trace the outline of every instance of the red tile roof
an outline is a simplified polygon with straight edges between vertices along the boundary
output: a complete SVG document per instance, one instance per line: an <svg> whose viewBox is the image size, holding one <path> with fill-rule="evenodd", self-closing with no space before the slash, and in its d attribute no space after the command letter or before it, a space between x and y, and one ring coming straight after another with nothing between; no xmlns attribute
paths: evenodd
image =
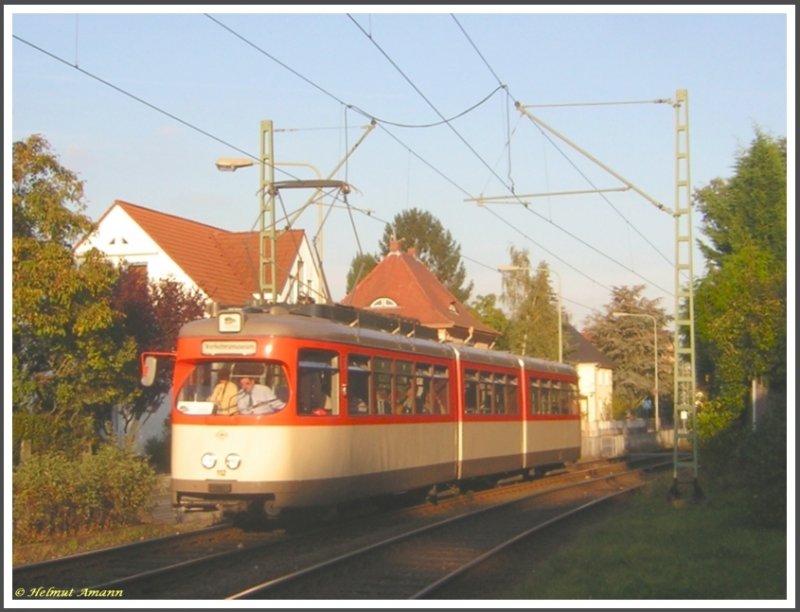
<svg viewBox="0 0 800 612"><path fill-rule="evenodd" d="M477 339L489 343L501 334L473 316L420 260L411 253L392 250L340 303L367 309L378 298L389 298L399 306L388 308L371 308L375 311L415 319L425 326L440 329L446 329L452 337L466 338L472 326Z"/></svg>
<svg viewBox="0 0 800 612"><path fill-rule="evenodd" d="M243 305L252 299L252 294L259 292L258 266L259 262L259 232L232 232L123 201L117 200L111 208L119 205L212 300L226 305ZM276 244L277 275L280 289L285 285L291 265L304 238L304 230L289 230L280 232ZM271 271L268 266L265 279L269 284Z"/></svg>

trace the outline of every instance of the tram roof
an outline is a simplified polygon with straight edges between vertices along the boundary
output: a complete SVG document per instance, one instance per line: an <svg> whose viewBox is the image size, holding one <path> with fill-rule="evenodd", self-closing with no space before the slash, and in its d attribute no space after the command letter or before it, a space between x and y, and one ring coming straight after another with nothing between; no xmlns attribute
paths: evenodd
<svg viewBox="0 0 800 612"><path fill-rule="evenodd" d="M267 311L243 311L244 321L241 331L236 334L240 337L271 336L312 340L390 351L399 351L452 360L458 353L459 359L484 365L518 368L521 359L526 369L551 373L574 374L575 370L571 365L535 358L515 355L509 352L441 342L430 338L416 337L412 334L396 333L357 324L350 324L323 316L317 316L321 311L298 308L291 311L283 306ZM193 321L186 324L180 330L180 337L207 337L220 335L217 317ZM397 331L403 327L398 324Z"/></svg>

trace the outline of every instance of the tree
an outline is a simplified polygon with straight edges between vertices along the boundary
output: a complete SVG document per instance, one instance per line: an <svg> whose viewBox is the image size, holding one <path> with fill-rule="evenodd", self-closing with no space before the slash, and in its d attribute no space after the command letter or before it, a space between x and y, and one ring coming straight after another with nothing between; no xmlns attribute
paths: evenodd
<svg viewBox="0 0 800 612"><path fill-rule="evenodd" d="M88 253L79 261L74 257L72 248L76 240L92 229L93 224L84 214L83 185L74 173L61 166L46 140L38 134L13 144L12 230L12 254L13 410L50 415L68 425L82 415L91 414L98 419L107 418L110 407L116 403L131 401L136 392L119 385L119 377L128 363L136 358L134 340L124 333L121 314L113 308L112 295L118 273L96 250Z"/></svg>
<svg viewBox="0 0 800 612"><path fill-rule="evenodd" d="M473 283L465 284L466 271L462 261L460 247L451 234L431 213L414 208L396 214L391 224L386 226L380 244L380 258L390 252L392 242L397 239L406 247L414 247L418 258L424 263L439 280L462 304L466 304L472 291Z"/></svg>
<svg viewBox="0 0 800 612"><path fill-rule="evenodd" d="M559 340L557 295L552 291L549 269L545 262L540 262L533 274L527 250L516 250L512 245L509 250L511 262L508 270L503 275L503 291L501 300L509 311L509 321L507 329L509 347L515 353L554 360L558 360L558 346Z"/></svg>
<svg viewBox="0 0 800 612"><path fill-rule="evenodd" d="M355 287L361 281L376 267L379 262L379 258L371 254L358 254L353 259L347 276L346 291L349 294Z"/></svg>
<svg viewBox="0 0 800 612"><path fill-rule="evenodd" d="M671 400L673 375L668 350L672 342L671 334L663 328L670 319L657 300L643 298L644 284L632 287L618 286L612 288L612 297L604 312L596 313L588 317L584 330L590 337L593 344L614 363L613 413L616 418L636 409L644 399L652 397L655 385L654 368L654 345L657 335L658 351L657 357L658 369L659 396ZM646 315L647 317L616 317L615 312ZM653 323L648 317L655 319L656 334L653 333ZM663 413L663 403L660 407Z"/></svg>
<svg viewBox="0 0 800 612"><path fill-rule="evenodd" d="M494 346L495 350L510 350L507 332L509 324L509 321L504 312L497 305L497 297L493 294L489 294L485 296L478 295L475 299L468 307L471 312L482 322L499 331L501 335L497 340Z"/></svg>
<svg viewBox="0 0 800 612"><path fill-rule="evenodd" d="M742 499L755 523L786 528L787 405L786 388L787 366L787 225L787 161L786 138L776 139L757 130L750 147L737 153L734 176L727 180L717 179L695 193L695 203L703 218L703 233L709 240L699 244L709 262L707 275L695 284L695 332L697 341L698 373L708 397L698 413L698 426L705 445L703 454L717 460L717 467L727 469L727 487L748 491ZM767 411L758 415L758 422L747 417L748 396L753 381L768 388Z"/></svg>
<svg viewBox="0 0 800 612"><path fill-rule="evenodd" d="M709 241L698 243L708 261L708 274L695 285L695 326L698 348L698 374L713 402L704 418L710 418L712 411L717 413L719 428L734 419L746 409L751 381L758 380L768 386L773 396L785 397L786 371L787 271L786 252L787 171L786 140L772 138L758 130L750 147L737 155L734 176L727 180L717 179L695 193L695 202L703 218L703 232Z"/></svg>
<svg viewBox="0 0 800 612"><path fill-rule="evenodd" d="M170 389L169 373L163 372L156 386L146 390L140 385L139 353L144 350L173 350L181 324L204 315L204 302L199 292L188 292L178 282L169 279L148 283L141 267L113 267L96 248L76 258L73 246L95 228L84 212L83 185L74 173L61 166L43 136L35 135L13 145L13 263L12 320L13 342L13 411L47 415L62 428L76 430L78 421L90 415L101 434L115 406L120 409L127 425L156 409Z"/></svg>
<svg viewBox="0 0 800 612"><path fill-rule="evenodd" d="M205 300L198 289L188 290L176 280L169 278L148 281L143 269L136 266L130 267L123 262L113 300L115 308L123 314L126 333L135 339L138 354L144 351L158 351L169 352L175 350L180 327L185 323L202 317L205 311ZM121 378L121 384L135 386L139 391L130 402L116 406L124 422L124 429L127 433L134 423L139 426L158 410L171 388L172 363L166 363L157 372L157 378L152 386L142 388L140 384L139 362L127 363L125 376Z"/></svg>

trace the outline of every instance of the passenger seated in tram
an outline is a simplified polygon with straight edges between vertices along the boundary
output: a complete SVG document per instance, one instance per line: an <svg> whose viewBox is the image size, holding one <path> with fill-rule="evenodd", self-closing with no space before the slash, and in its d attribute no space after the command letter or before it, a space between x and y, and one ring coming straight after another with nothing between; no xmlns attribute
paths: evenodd
<svg viewBox="0 0 800 612"><path fill-rule="evenodd" d="M368 414L369 408L365 401L359 397L354 395L349 395L349 410L350 414Z"/></svg>
<svg viewBox="0 0 800 612"><path fill-rule="evenodd" d="M298 397L298 414L307 415L324 416L332 414L332 404L330 394L326 392L326 387L330 388L330 382L324 380L325 377L323 373L312 371L303 371L300 376L300 381Z"/></svg>
<svg viewBox="0 0 800 612"><path fill-rule="evenodd" d="M388 415L392 413L391 404L388 398L388 391L384 388L379 388L376 392L376 405L377 413L383 415Z"/></svg>
<svg viewBox="0 0 800 612"><path fill-rule="evenodd" d="M245 376L240 379L241 390L238 397L237 403L238 409L241 414L268 414L276 412L284 408L286 404L278 398L272 389L268 385L257 383L251 376Z"/></svg>
<svg viewBox="0 0 800 612"><path fill-rule="evenodd" d="M416 396L413 384L409 384L404 392L402 396L402 401L399 406L399 412L402 414L410 414L414 413L415 409Z"/></svg>
<svg viewBox="0 0 800 612"><path fill-rule="evenodd" d="M236 384L230 381L230 370L226 367L222 367L218 373L218 382L208 400L215 403L215 413L223 415L234 415L237 411L237 405L236 398L238 391Z"/></svg>

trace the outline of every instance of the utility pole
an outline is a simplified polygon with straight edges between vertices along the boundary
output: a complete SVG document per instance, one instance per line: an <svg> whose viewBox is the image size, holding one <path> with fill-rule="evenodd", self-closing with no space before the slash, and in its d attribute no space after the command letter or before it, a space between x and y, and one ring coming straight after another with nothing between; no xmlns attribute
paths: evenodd
<svg viewBox="0 0 800 612"><path fill-rule="evenodd" d="M278 285L276 254L275 208L274 177L273 134L273 125L271 120L262 120L260 134L260 187L259 238L259 303L265 302L267 292L272 303L277 303L276 289ZM267 267L269 267L269 281L267 281Z"/></svg>
<svg viewBox="0 0 800 612"><path fill-rule="evenodd" d="M273 124L271 120L262 120L260 128L260 147L259 170L260 174L259 199L259 270L258 274L259 292L258 303L262 304L267 301L277 304L281 287L277 274L275 197L282 189L293 188L312 188L316 191L297 212L287 218L287 228L291 226L304 210L321 196L324 189L335 189L346 195L352 187L344 181L333 180L332 177L373 129L377 123L373 120L359 139L351 148L326 179L322 179L318 169L313 165L302 162L276 162L274 158L273 133ZM290 165L305 166L311 168L317 176L317 180L295 180L276 182L274 176L276 165ZM219 171L232 171L253 165L252 159L223 157L217 160L216 165ZM317 263L322 266L322 202L319 200L319 216L318 242L315 238L315 248ZM324 282L324 274L320 269L320 275Z"/></svg>
<svg viewBox="0 0 800 612"><path fill-rule="evenodd" d="M695 499L701 499L703 495L698 482L698 457L696 411L695 372L694 288L689 135L688 92L684 89L678 89L674 100L660 99L649 101L658 104L671 103L675 111L675 206L673 210L648 194L532 114L519 102L515 102L516 109L538 126L556 136L584 156L595 163L659 209L673 216L675 229L674 234L675 260L674 268L675 290L674 368L674 406L673 423L674 437L673 460L673 483L669 494L674 498L678 498L679 475L687 471L691 473ZM680 441L687 441L691 449L691 459L685 461L679 454ZM482 198L478 201L480 205L499 198ZM522 204L521 196L517 196L516 202Z"/></svg>
<svg viewBox="0 0 800 612"><path fill-rule="evenodd" d="M674 397L673 429L674 433L673 456L673 483L669 493L672 498L679 497L679 474L688 470L691 474L695 500L704 497L698 482L698 464L695 382L695 359L693 254L689 138L688 91L677 90L674 104L675 112L675 266ZM691 460L682 460L678 452L681 440L687 440L691 448Z"/></svg>

